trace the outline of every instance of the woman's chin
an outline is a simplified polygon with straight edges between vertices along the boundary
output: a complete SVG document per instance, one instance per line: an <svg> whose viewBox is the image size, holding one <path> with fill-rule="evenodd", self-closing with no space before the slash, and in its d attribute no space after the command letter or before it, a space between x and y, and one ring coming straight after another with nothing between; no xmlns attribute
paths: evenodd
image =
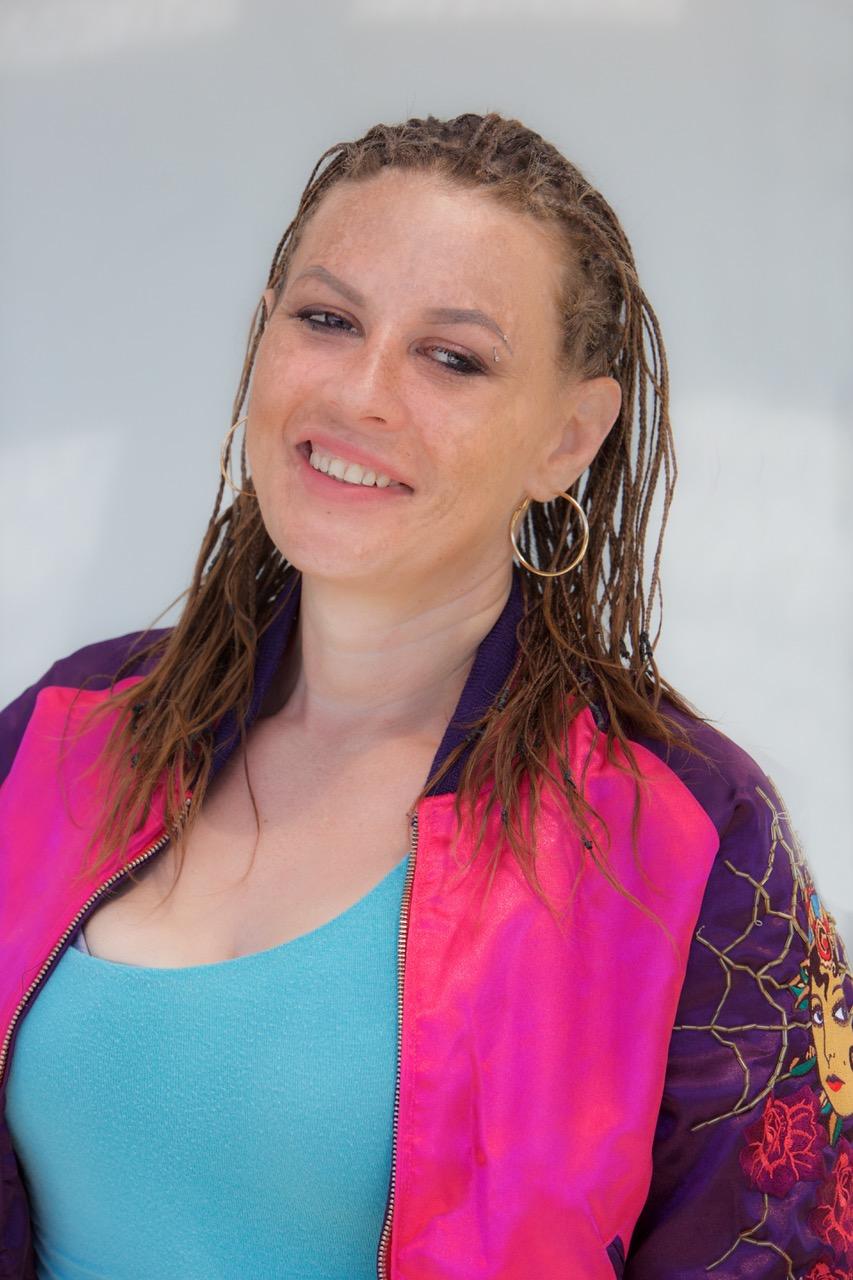
<svg viewBox="0 0 853 1280"><path fill-rule="evenodd" d="M283 557L301 573L304 579L350 584L360 583L367 587L397 581L401 569L398 559L388 555L388 548L377 548L374 552L367 549L357 555L337 542L333 545L325 546L320 538L308 544L302 538L274 540Z"/></svg>

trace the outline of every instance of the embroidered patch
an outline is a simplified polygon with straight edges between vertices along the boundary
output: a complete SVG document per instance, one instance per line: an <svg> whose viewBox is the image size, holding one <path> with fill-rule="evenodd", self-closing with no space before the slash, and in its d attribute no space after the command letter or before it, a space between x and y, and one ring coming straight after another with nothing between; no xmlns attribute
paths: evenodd
<svg viewBox="0 0 853 1280"><path fill-rule="evenodd" d="M808 936L808 954L796 977L790 984L796 1006L808 1012L811 1030L811 1043L805 1058L793 1060L790 1074L799 1077L814 1072L819 1082L821 1113L826 1119L832 1146L838 1142L844 1121L853 1115L853 1023L850 992L845 990L845 978L849 978L849 971L833 921L824 908L810 881L807 869L801 867L799 881L807 906Z"/></svg>

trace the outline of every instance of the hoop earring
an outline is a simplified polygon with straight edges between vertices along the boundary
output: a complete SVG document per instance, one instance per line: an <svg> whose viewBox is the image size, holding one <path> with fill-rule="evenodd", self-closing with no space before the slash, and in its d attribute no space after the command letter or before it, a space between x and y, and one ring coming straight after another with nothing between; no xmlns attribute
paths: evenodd
<svg viewBox="0 0 853 1280"><path fill-rule="evenodd" d="M255 497L255 492L244 490L234 485L226 470L226 459L234 433L241 424L247 421L248 414L234 422L227 431L220 452L220 471L223 479L237 496Z"/></svg>
<svg viewBox="0 0 853 1280"><path fill-rule="evenodd" d="M575 508L583 524L583 530L580 549L577 555L565 568L555 571L537 569L524 558L517 545L515 535L517 528L531 501L529 497L524 499L514 512L510 524L510 538L513 548L518 559L524 567L538 576L551 577L561 576L577 566L581 561L586 553L589 541L589 524L584 510L577 501L567 490L555 496L562 497L569 501Z"/></svg>

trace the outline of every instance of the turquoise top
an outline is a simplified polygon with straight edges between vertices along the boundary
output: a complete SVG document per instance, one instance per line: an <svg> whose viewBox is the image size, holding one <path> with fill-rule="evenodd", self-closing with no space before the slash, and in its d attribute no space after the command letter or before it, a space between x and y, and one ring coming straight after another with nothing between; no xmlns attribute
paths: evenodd
<svg viewBox="0 0 853 1280"><path fill-rule="evenodd" d="M375 1280L377 1251L389 1189L398 1020L397 940L408 855L369 892L335 919L278 947L224 962L179 968L150 968L107 961L69 945L20 1024L8 1082L7 1118L32 1209L39 1280L151 1280L155 1275L194 1280Z"/></svg>

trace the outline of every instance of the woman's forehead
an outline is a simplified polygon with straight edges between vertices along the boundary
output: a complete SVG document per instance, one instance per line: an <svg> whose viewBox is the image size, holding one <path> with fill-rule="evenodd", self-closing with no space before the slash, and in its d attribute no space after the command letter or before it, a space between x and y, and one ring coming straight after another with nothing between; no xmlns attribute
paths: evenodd
<svg viewBox="0 0 853 1280"><path fill-rule="evenodd" d="M369 252L373 258L404 256L415 270L470 274L499 291L504 283L509 297L518 289L519 280L514 278L510 287L507 277L529 278L534 288L542 271L552 274L558 262L558 252L552 229L522 211L513 209L478 189L454 185L424 174L393 171L357 181L343 180L335 184L317 206L301 234L296 257L323 249L340 260Z"/></svg>
<svg viewBox="0 0 853 1280"><path fill-rule="evenodd" d="M551 231L526 215L519 214L475 190L452 188L419 175L411 182L406 174L401 182L379 176L357 182L341 181L327 193L302 232L287 273L294 284L313 263L347 282L365 303L393 300L404 307L477 310L494 318L504 338L514 348L523 344L523 335L535 330L541 346L541 326L555 323L560 294L561 265ZM542 306L550 298L551 309Z"/></svg>
<svg viewBox="0 0 853 1280"><path fill-rule="evenodd" d="M826 998L828 999L838 994L843 993L847 979L850 979L852 983L851 975L844 973L838 973L830 972L829 976L829 980L826 986Z"/></svg>

